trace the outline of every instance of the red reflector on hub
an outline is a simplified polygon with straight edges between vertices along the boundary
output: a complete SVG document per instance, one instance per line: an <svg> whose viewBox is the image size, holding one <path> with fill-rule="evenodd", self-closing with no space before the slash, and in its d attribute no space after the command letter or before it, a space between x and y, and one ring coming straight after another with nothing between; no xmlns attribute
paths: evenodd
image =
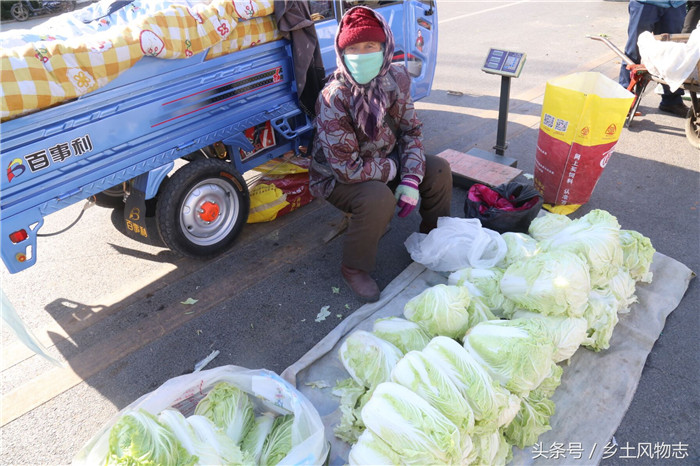
<svg viewBox="0 0 700 466"><path fill-rule="evenodd" d="M27 239L28 235L26 231L24 229L11 233L9 236L10 240L15 244L23 241Z"/></svg>

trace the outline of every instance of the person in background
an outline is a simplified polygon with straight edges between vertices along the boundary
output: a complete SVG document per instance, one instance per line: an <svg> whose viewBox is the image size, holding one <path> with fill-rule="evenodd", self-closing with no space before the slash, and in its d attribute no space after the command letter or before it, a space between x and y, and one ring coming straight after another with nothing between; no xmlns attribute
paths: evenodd
<svg viewBox="0 0 700 466"><path fill-rule="evenodd" d="M669 34L680 33L683 27L686 11L686 1L662 0L630 0L628 8L629 14L628 37L624 53L636 63L640 63L640 55L637 43L640 34L646 31L650 31L654 34L671 33ZM682 101L683 90L680 89L672 93L667 85L663 85L663 92L659 109L664 112L670 113L685 118L689 109ZM630 71L626 69L626 64L622 63L618 82L627 89L630 82Z"/></svg>
<svg viewBox="0 0 700 466"><path fill-rule="evenodd" d="M341 211L351 214L343 248L341 274L346 283L361 300L372 302L379 299L380 289L370 274L375 268L379 242L398 207L398 217L407 217L418 205L421 218L420 231L426 233L435 228L439 217L450 215L452 177L449 163L438 157L424 154L421 126L410 95L410 77L404 65L392 64L394 41L391 30L381 15L370 8L358 6L348 10L341 20L335 40L338 68L320 94L316 104L315 135L311 148L310 191L315 197L324 198Z"/></svg>
<svg viewBox="0 0 700 466"><path fill-rule="evenodd" d="M681 33L691 33L698 27L698 23L700 20L700 0L687 0L687 12Z"/></svg>

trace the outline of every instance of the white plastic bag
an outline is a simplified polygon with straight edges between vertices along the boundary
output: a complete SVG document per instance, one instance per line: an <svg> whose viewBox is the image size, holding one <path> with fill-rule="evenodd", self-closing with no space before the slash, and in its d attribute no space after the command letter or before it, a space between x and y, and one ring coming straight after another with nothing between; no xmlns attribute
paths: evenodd
<svg viewBox="0 0 700 466"><path fill-rule="evenodd" d="M672 93L676 90L689 78L697 78L697 69L700 58L700 30L696 29L691 35L687 43L656 40L651 32L644 32L637 38L642 62L650 73L663 79L669 86Z"/></svg>
<svg viewBox="0 0 700 466"><path fill-rule="evenodd" d="M272 411L280 415L293 414L294 418L292 429L292 449L279 464L310 465L324 464L329 452L329 447L325 439L324 426L317 411L307 398L275 373L264 369L253 370L230 365L184 375L170 379L154 391L143 396L122 410L103 427L78 453L73 460L73 465L89 465L104 464L109 448L109 435L111 427L117 422L126 411L141 409L155 415L167 408L174 407L186 416L192 415L197 404L218 382L228 382L250 395L255 407L256 414L266 411Z"/></svg>
<svg viewBox="0 0 700 466"><path fill-rule="evenodd" d="M442 217L438 219L437 227L428 234L414 233L407 238L405 245L413 260L434 271L441 272L453 272L467 267L480 268L489 268L493 267L504 258L507 251L505 242L498 232L484 228L478 219L471 219L448 217Z"/></svg>

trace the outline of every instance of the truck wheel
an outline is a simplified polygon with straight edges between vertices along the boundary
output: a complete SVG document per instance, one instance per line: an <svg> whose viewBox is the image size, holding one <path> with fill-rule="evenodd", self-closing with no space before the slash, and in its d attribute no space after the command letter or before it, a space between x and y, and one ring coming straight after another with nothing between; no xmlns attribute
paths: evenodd
<svg viewBox="0 0 700 466"><path fill-rule="evenodd" d="M696 115L694 109L690 108L685 123L685 130L686 136L689 141L693 147L700 149L700 115Z"/></svg>
<svg viewBox="0 0 700 466"><path fill-rule="evenodd" d="M118 208L124 206L124 192L123 185L119 184L94 195L96 205L103 207L110 208Z"/></svg>
<svg viewBox="0 0 700 466"><path fill-rule="evenodd" d="M20 2L15 2L11 7L10 13L13 18L17 21L21 22L26 21L29 17L29 10Z"/></svg>
<svg viewBox="0 0 700 466"><path fill-rule="evenodd" d="M247 221L250 203L248 188L244 180L230 163L219 160L201 159L188 163L173 174L167 184L159 194L156 209L156 221L161 238L169 248L185 256L201 258L211 258L225 251L233 242Z"/></svg>

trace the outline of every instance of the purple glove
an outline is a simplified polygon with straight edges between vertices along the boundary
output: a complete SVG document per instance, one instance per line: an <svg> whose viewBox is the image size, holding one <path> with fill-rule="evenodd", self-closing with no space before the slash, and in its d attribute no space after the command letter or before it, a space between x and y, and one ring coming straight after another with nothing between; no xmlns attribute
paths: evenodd
<svg viewBox="0 0 700 466"><path fill-rule="evenodd" d="M418 188L420 182L419 178L413 175L405 175L398 186L395 191L395 196L397 200L397 206L400 210L398 216L402 218L405 217L411 213L418 203L419 199L419 192Z"/></svg>

